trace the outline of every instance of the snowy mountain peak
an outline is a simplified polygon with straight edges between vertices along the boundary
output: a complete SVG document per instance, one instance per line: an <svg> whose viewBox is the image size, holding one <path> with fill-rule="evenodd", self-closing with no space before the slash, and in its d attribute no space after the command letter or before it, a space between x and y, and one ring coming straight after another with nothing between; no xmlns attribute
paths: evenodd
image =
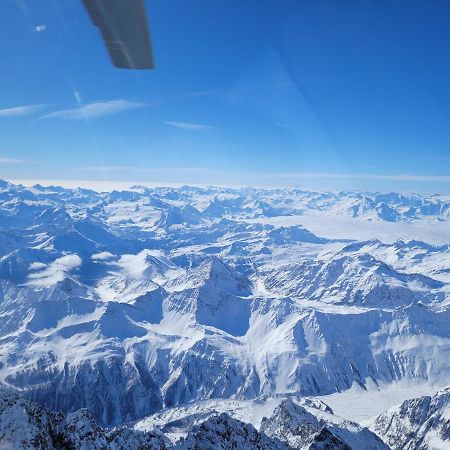
<svg viewBox="0 0 450 450"><path fill-rule="evenodd" d="M249 295L251 291L251 282L246 277L239 273L228 265L218 257L212 257L212 258L203 263L199 269L199 270L205 277L206 284L217 287L230 293L233 293L239 295Z"/></svg>
<svg viewBox="0 0 450 450"><path fill-rule="evenodd" d="M260 431L271 437L279 439L294 448L321 448L320 445L328 444L332 448L353 449L388 450L387 446L374 434L367 429L354 424L339 420L329 411L322 411L310 406L301 406L292 399L288 398L280 403L270 418L264 418L261 424Z"/></svg>

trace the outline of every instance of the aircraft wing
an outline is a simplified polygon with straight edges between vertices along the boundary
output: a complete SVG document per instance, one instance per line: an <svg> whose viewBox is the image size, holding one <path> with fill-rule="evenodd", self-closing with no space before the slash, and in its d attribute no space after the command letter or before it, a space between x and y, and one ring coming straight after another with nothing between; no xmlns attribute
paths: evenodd
<svg viewBox="0 0 450 450"><path fill-rule="evenodd" d="M144 0L82 0L93 22L99 29L114 66L121 68L132 69L150 69L154 68L152 51L145 7Z"/></svg>

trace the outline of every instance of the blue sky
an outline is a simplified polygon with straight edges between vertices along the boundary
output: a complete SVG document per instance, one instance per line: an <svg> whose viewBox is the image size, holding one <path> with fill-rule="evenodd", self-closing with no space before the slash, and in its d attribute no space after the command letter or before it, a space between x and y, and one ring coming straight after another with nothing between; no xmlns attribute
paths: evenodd
<svg viewBox="0 0 450 450"><path fill-rule="evenodd" d="M91 23L80 0L7 0L2 3L1 25L0 178L31 180L82 180L277 186L296 185L318 189L375 189L450 193L450 5L448 1L357 0L353 1L245 0L147 0L156 64L156 71L129 71L112 68L96 28Z"/></svg>

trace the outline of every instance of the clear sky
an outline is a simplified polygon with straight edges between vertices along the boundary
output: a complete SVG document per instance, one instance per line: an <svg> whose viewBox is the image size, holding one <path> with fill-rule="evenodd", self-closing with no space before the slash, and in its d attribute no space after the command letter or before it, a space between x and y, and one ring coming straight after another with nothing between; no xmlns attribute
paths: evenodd
<svg viewBox="0 0 450 450"><path fill-rule="evenodd" d="M421 191L450 193L450 2L446 0L340 0L146 0L157 68L153 71L129 71L112 68L98 32L85 12L81 0L3 0L0 18L0 81L0 175L1 179L131 181L142 182L280 186L291 185L321 189L363 189Z"/></svg>

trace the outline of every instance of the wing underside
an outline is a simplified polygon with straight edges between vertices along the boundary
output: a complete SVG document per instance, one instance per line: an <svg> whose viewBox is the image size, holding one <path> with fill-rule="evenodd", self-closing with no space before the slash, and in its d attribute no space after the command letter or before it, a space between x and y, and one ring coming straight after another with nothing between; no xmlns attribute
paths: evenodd
<svg viewBox="0 0 450 450"><path fill-rule="evenodd" d="M99 29L108 52L113 63L116 67L131 69L150 69L154 68L152 51L145 7L144 0L82 0L93 22Z"/></svg>

